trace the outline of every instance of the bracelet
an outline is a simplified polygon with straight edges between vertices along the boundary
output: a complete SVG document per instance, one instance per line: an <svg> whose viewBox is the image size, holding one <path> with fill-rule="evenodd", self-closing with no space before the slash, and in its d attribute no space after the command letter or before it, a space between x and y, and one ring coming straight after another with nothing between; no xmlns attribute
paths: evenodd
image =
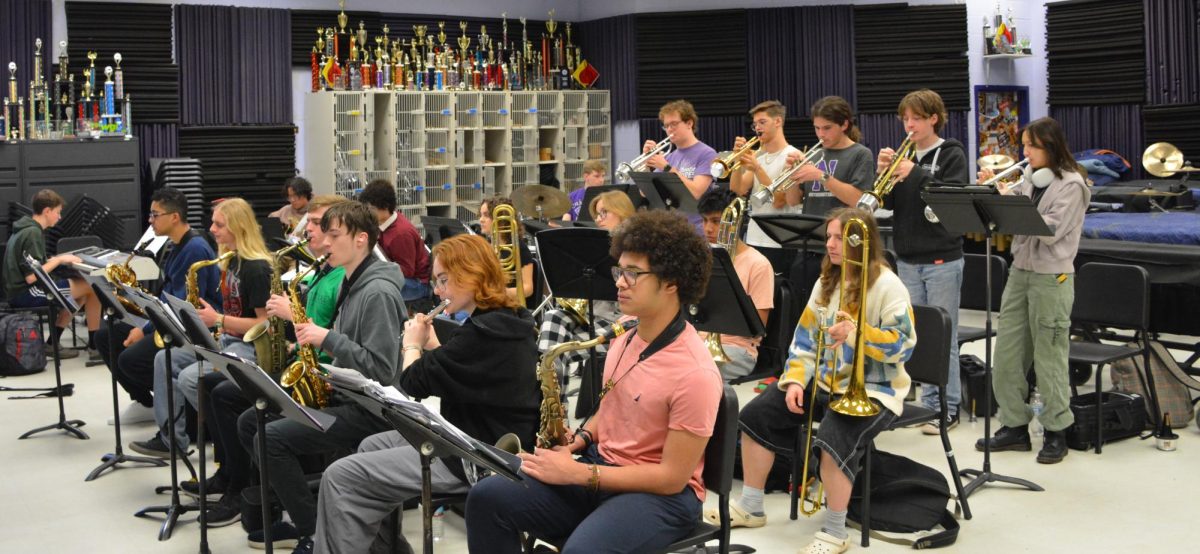
<svg viewBox="0 0 1200 554"><path fill-rule="evenodd" d="M225 326L225 314L221 314L218 320L216 325L218 329L223 329Z"/></svg>
<svg viewBox="0 0 1200 554"><path fill-rule="evenodd" d="M594 439L592 433L588 430L580 426L575 432L576 436L583 438L584 442L584 449L586 449L594 443Z"/></svg>
<svg viewBox="0 0 1200 554"><path fill-rule="evenodd" d="M592 492L598 492L600 489L600 478L599 467L595 464L588 464L591 471L591 476L588 482L588 490Z"/></svg>
<svg viewBox="0 0 1200 554"><path fill-rule="evenodd" d="M407 351L414 350L418 352L419 355L421 351L422 350L420 346L412 345L406 345L402 347L402 352L406 353Z"/></svg>

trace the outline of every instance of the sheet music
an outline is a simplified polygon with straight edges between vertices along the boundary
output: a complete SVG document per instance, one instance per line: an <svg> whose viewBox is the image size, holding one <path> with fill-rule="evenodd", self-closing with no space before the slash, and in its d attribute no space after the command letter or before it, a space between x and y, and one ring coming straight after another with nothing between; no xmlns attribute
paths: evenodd
<svg viewBox="0 0 1200 554"><path fill-rule="evenodd" d="M153 226L148 226L144 233L138 240L136 244L146 243L141 250L152 252L156 257L170 238L166 236L159 236L154 233Z"/></svg>
<svg viewBox="0 0 1200 554"><path fill-rule="evenodd" d="M354 370L334 366L327 364L321 364L328 373L328 379L336 385L360 391L377 400L393 407L436 430L440 427L444 431L440 434L464 450L473 451L477 450L471 437L441 416L424 405L413 400L392 385L386 387Z"/></svg>

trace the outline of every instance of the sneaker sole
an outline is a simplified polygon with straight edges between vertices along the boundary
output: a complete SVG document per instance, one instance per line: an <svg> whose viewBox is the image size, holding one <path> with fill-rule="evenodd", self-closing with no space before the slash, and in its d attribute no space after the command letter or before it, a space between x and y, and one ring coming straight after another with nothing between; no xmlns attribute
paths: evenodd
<svg viewBox="0 0 1200 554"><path fill-rule="evenodd" d="M138 447L132 444L130 444L128 448L133 451L146 456L155 457L162 459L170 459L170 453L161 451L151 450Z"/></svg>
<svg viewBox="0 0 1200 554"><path fill-rule="evenodd" d="M936 427L932 427L926 424L921 426L921 430L924 435L931 436L935 436L940 435L940 430ZM947 432L951 431L957 427L957 423L951 425L947 428Z"/></svg>
<svg viewBox="0 0 1200 554"><path fill-rule="evenodd" d="M990 448L991 452L1013 451L1026 452L1033 450L1031 444L1026 444L1024 445L1011 445L1000 447L994 446ZM984 448L977 444L975 447L976 451L983 452Z"/></svg>
<svg viewBox="0 0 1200 554"><path fill-rule="evenodd" d="M1066 456L1064 452L1063 456L1055 458L1047 458L1040 456L1036 457L1036 461L1041 464L1048 464L1046 465L1061 463Z"/></svg>
<svg viewBox="0 0 1200 554"><path fill-rule="evenodd" d="M281 539L281 540L272 540L273 549L286 548L295 548L300 540L296 539ZM247 542L250 548L257 550L265 550L266 547L265 543L259 543L248 541Z"/></svg>
<svg viewBox="0 0 1200 554"><path fill-rule="evenodd" d="M216 521L206 520L206 525L211 528L215 528L228 526L232 524L240 522L240 513L230 519L223 521ZM265 550L265 546L258 547ZM280 544L279 542L274 544Z"/></svg>

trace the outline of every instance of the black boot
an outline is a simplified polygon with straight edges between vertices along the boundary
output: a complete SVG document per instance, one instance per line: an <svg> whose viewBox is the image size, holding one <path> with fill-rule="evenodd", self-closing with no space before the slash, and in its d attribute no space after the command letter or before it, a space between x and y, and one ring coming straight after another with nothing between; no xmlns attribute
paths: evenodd
<svg viewBox="0 0 1200 554"><path fill-rule="evenodd" d="M980 439L976 442L975 447L977 451L985 451L985 443L990 443L990 450L994 452L997 451L1031 451L1031 441L1027 426L1015 427L1002 426L991 438Z"/></svg>
<svg viewBox="0 0 1200 554"><path fill-rule="evenodd" d="M1068 448L1066 442L1065 430L1059 431L1052 431L1046 430L1044 434L1044 444L1037 456L1037 462L1044 464L1052 464L1061 462L1068 452Z"/></svg>

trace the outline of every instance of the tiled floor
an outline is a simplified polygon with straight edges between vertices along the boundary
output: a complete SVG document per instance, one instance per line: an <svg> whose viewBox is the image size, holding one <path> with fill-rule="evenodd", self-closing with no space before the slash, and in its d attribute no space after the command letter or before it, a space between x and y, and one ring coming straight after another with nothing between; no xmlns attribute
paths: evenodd
<svg viewBox="0 0 1200 554"><path fill-rule="evenodd" d="M1106 446L1102 455L1073 450L1062 464L1048 466L1036 464L1033 453L998 453L991 458L994 472L1030 479L1046 488L1046 492L1030 492L999 485L986 486L970 498L974 519L961 521L962 529L953 550L968 552L1043 552L1184 551L1195 538L1200 488L1200 433L1193 424L1182 431L1178 452L1158 452L1151 441L1128 440ZM76 384L75 395L66 399L67 417L86 421L91 440L81 441L54 430L20 442L15 438L27 430L56 420L58 411L54 400L0 400L0 553L63 552L195 553L200 535L192 513L184 516L169 542L156 541L160 521L132 517L140 507L164 503L168 497L152 493L154 487L168 483L167 469L128 467L86 483L82 480L113 447L113 428L105 425L112 411L108 372L103 367L85 368L80 358L63 363L64 381ZM734 531L734 542L753 546L763 553L797 552L818 528L822 517L794 522L787 520L787 495L773 494L767 497L768 526L759 529ZM903 454L943 471L947 468L937 437L926 437L913 428L884 434L877 442L881 449ZM983 455L974 451L973 442L983 434L983 420L965 422L950 433L960 468L981 468ZM239 525L208 531L212 552L250 551ZM458 516L446 516L445 539L437 544L437 552L466 552L463 522ZM0 380L0 387L52 386L55 377L51 371L32 376ZM152 431L152 423L125 427L124 442L146 438ZM405 526L413 542L419 541L417 512L407 512ZM874 540L871 551L899 551L901 547ZM753 395L751 384L737 388L743 404ZM979 324L978 314L964 313L964 323ZM967 348L966 352L982 353L982 344Z"/></svg>

